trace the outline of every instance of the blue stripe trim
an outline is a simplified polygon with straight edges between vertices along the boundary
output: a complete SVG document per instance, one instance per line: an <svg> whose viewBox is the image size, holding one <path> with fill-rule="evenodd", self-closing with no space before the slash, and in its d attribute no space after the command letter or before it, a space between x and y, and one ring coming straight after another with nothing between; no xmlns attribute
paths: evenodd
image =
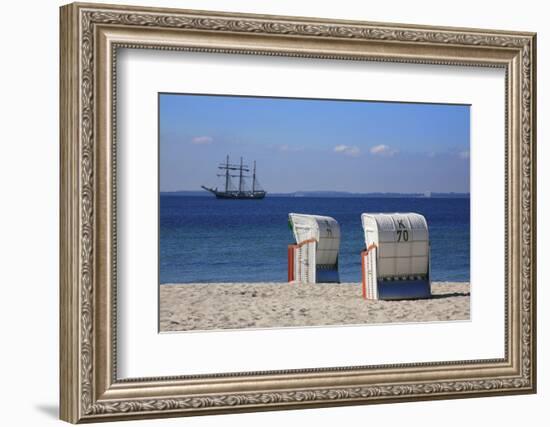
<svg viewBox="0 0 550 427"><path fill-rule="evenodd" d="M316 268L316 283L340 283L339 274L338 269Z"/></svg>
<svg viewBox="0 0 550 427"><path fill-rule="evenodd" d="M414 299L431 298L431 291L430 282L427 280L411 280L389 281L379 281L377 282L378 286L378 298L384 300Z"/></svg>

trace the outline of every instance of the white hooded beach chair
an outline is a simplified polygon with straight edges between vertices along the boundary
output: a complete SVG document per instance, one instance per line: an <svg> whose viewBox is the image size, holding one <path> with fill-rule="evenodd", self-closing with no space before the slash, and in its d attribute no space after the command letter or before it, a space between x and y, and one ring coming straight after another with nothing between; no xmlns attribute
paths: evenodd
<svg viewBox="0 0 550 427"><path fill-rule="evenodd" d="M429 298L431 294L430 271L430 245L427 221L422 215L415 213L379 213L375 214L363 213L361 217L364 234L366 248L361 254L363 298L384 300Z"/></svg>
<svg viewBox="0 0 550 427"><path fill-rule="evenodd" d="M338 260L340 241L340 228L338 223L333 217L290 213L289 218L289 224L293 232L296 243L288 246L288 281L306 283L339 283Z"/></svg>

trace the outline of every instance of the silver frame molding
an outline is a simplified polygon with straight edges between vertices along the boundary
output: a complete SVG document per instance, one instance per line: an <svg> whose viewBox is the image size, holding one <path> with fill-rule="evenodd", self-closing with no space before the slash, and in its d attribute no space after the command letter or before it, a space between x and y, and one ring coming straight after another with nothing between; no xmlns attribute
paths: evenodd
<svg viewBox="0 0 550 427"><path fill-rule="evenodd" d="M536 128L535 103L536 35L532 33L345 21L76 3L61 7L60 120L61 157L60 248L60 418L72 423L252 411L532 393L536 392ZM505 183L506 193L505 214L505 338L503 359L374 366L362 366L157 378L117 379L116 354L116 61L118 48L156 49L351 60L496 67L506 69L506 86L502 92L506 100Z"/></svg>

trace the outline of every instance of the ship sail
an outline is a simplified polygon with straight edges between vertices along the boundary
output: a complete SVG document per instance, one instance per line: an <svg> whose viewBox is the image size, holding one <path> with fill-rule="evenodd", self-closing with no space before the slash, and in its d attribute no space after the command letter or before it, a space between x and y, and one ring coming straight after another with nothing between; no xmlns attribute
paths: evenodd
<svg viewBox="0 0 550 427"><path fill-rule="evenodd" d="M256 178L253 183L252 187L252 191L263 191L263 188L260 183L258 179L259 178Z"/></svg>
<svg viewBox="0 0 550 427"><path fill-rule="evenodd" d="M226 180L226 176L218 176L217 184L216 188L220 188L227 189L226 191L237 191L238 189L230 175Z"/></svg>
<svg viewBox="0 0 550 427"><path fill-rule="evenodd" d="M228 155L225 162L218 165L220 171L217 175L220 180L220 185L215 188L200 186L204 189L212 193L219 199L263 199L267 193L263 189L259 183L256 172L256 164L255 160L252 172L249 167L243 163L242 156L239 164L231 164ZM233 178L238 178L238 184L234 184ZM251 172L253 175L246 175Z"/></svg>

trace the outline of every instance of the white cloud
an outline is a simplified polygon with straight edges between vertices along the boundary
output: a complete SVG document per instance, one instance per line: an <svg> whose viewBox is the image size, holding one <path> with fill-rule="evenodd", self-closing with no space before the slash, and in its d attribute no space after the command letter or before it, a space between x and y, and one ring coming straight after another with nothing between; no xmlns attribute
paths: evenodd
<svg viewBox="0 0 550 427"><path fill-rule="evenodd" d="M393 149L389 146L384 144L379 144L381 145L377 145L370 148L370 153L374 155L384 156L386 157L390 157L398 153L398 149Z"/></svg>
<svg viewBox="0 0 550 427"><path fill-rule="evenodd" d="M341 153L345 155L353 157L357 157L360 153L360 151L359 147L355 146L351 146L340 144L341 145L336 145L333 150L333 151L337 153Z"/></svg>
<svg viewBox="0 0 550 427"><path fill-rule="evenodd" d="M334 147L334 151L337 152L344 152L347 148L347 146L345 145L338 145Z"/></svg>
<svg viewBox="0 0 550 427"><path fill-rule="evenodd" d="M463 152L459 152L458 154L461 159L469 159L470 155L470 152L468 151L461 151Z"/></svg>
<svg viewBox="0 0 550 427"><path fill-rule="evenodd" d="M192 144L201 145L205 145L210 144L213 142L213 138L209 136L199 136L192 138L191 141Z"/></svg>

